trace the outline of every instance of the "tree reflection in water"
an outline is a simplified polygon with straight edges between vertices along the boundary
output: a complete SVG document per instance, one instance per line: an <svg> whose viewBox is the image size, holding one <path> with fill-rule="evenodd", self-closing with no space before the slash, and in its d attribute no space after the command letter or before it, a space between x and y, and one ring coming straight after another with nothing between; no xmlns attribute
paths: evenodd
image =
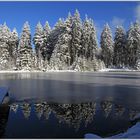
<svg viewBox="0 0 140 140"><path fill-rule="evenodd" d="M136 110L131 110L130 108L129 112L129 116L130 120L134 120L134 119L140 112Z"/></svg>
<svg viewBox="0 0 140 140"><path fill-rule="evenodd" d="M101 103L101 107L105 114L105 117L108 117L110 112L111 112L112 108L112 102L110 101L102 101Z"/></svg>
<svg viewBox="0 0 140 140"><path fill-rule="evenodd" d="M8 119L9 113L9 109L10 109L8 105L7 104L5 105L0 105L0 136L1 138L4 134L6 126Z"/></svg>
<svg viewBox="0 0 140 140"><path fill-rule="evenodd" d="M35 111L38 118L39 120L43 114L44 106L44 105L39 103L35 103L34 106Z"/></svg>
<svg viewBox="0 0 140 140"><path fill-rule="evenodd" d="M31 109L32 111L33 109L38 119L44 118L46 121L49 120L50 114L54 114L55 118L57 118L58 122L64 124L68 125L70 127L76 128L74 129L77 130L79 129L81 124L84 123L84 126L87 127L88 125L88 124L92 123L94 118L95 118L97 110L99 110L99 109L103 112L103 116L106 118L108 118L113 112L114 114L112 116L117 118L122 117L125 113L127 109L129 118L127 118L131 121L140 112L132 109L127 108L122 105L115 104L111 101L105 100L107 101L102 101L98 103L100 105L98 106L97 107L97 102L93 102L74 104L64 104L54 103L40 102L30 103L26 102L20 103L14 103L10 105L10 110L16 113L19 106L22 111L25 118L28 119L30 116Z"/></svg>
<svg viewBox="0 0 140 140"><path fill-rule="evenodd" d="M39 120L42 116L43 114L46 119L47 121L49 118L49 114L50 116L51 110L49 104L47 104L46 102L43 102L39 103L34 103L34 109Z"/></svg>
<svg viewBox="0 0 140 140"><path fill-rule="evenodd" d="M16 113L19 105L15 103L13 103L12 105L11 103L10 110Z"/></svg>
<svg viewBox="0 0 140 140"><path fill-rule="evenodd" d="M28 103L24 103L20 105L20 106L25 118L28 119L30 116L31 109L31 105Z"/></svg>
<svg viewBox="0 0 140 140"><path fill-rule="evenodd" d="M125 108L121 105L117 105L116 103L114 107L115 113L116 118L117 117L121 117L125 111Z"/></svg>
<svg viewBox="0 0 140 140"><path fill-rule="evenodd" d="M76 130L78 130L82 121L85 120L85 125L86 125L92 121L95 114L96 107L96 103L83 103L81 104L58 104L60 105L56 104L52 104L51 107L54 113L58 119L60 123L65 123L69 125L69 126L73 126Z"/></svg>

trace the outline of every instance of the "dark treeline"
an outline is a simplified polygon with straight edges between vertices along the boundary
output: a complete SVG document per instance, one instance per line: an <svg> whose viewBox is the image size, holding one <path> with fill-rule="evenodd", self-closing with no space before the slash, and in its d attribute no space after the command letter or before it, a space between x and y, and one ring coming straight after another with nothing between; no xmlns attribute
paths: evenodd
<svg viewBox="0 0 140 140"><path fill-rule="evenodd" d="M33 38L31 38L31 33L29 24L27 21L23 26L22 32L19 38L16 28L12 31L8 28L6 24L0 25L0 70L41 70L45 71L50 70L66 70L89 71L96 71L105 68L112 68L110 67L123 68L140 69L140 25L137 21L131 25L127 33L122 26L116 27L115 36L113 40L111 29L108 24L105 25L103 30L101 34L100 43L99 47L97 41L96 29L93 20L86 16L84 21L81 20L78 10L76 10L73 16L69 13L67 19L61 19L61 17L52 29L51 29L47 20L43 27L40 22L37 24ZM32 48L32 42L34 43L35 49Z"/></svg>

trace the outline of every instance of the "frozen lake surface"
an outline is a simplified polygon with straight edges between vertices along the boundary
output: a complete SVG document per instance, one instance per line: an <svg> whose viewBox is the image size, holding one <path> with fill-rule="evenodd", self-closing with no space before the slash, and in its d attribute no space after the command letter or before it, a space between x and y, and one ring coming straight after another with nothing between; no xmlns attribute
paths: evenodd
<svg viewBox="0 0 140 140"><path fill-rule="evenodd" d="M95 73L89 72L83 72L79 73L75 72L59 72L61 73L53 72L47 73L10 73L0 74L0 86L8 86L10 90L11 101L9 106L0 108L0 114L2 114L0 117L0 136L6 138L84 138L85 133L93 133L103 137L113 136L114 135L125 131L133 125L132 120L140 111L140 72L99 72Z"/></svg>

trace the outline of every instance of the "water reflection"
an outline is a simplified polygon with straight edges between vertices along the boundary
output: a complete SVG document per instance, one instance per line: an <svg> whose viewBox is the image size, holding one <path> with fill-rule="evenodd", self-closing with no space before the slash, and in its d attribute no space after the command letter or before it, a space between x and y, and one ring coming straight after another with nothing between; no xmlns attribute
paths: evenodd
<svg viewBox="0 0 140 140"><path fill-rule="evenodd" d="M39 120L44 114L44 116L46 119L47 121L49 118L49 114L50 116L51 110L49 104L45 103L47 102L44 102L40 103L35 103L34 105L34 109L36 114Z"/></svg>
<svg viewBox="0 0 140 140"><path fill-rule="evenodd" d="M16 75L18 76L14 78L21 79L30 79L31 78L31 74L29 73L21 73Z"/></svg>
<svg viewBox="0 0 140 140"><path fill-rule="evenodd" d="M60 123L65 123L70 126L72 126L77 130L78 130L82 121L84 120L84 123L86 127L88 123L92 122L93 118L95 114L96 107L96 103L84 103L80 104L54 104L49 106L51 107L53 112L54 112Z"/></svg>
<svg viewBox="0 0 140 140"><path fill-rule="evenodd" d="M49 103L45 101L36 101L28 102L30 101L19 102L15 102L9 105L0 108L0 137L10 138L36 138L38 135L43 138L54 138L51 132L55 132L55 138L80 138L84 137L84 134L89 132L97 134L103 137L107 137L123 132L133 125L135 124L131 121L137 117L140 112L140 110L129 107L122 104L118 104L115 102L108 100L104 100L102 101L98 101L82 103L69 104L55 103ZM15 129L10 130L13 126L13 124ZM66 134L64 134L64 129L65 131ZM16 132L18 129L18 133ZM28 134L32 134L31 136ZM10 114L9 112L10 109ZM8 124L7 122L8 119Z"/></svg>
<svg viewBox="0 0 140 140"><path fill-rule="evenodd" d="M121 105L119 105L115 104L114 108L115 112L115 116L120 117L122 116L125 111L125 108Z"/></svg>
<svg viewBox="0 0 140 140"><path fill-rule="evenodd" d="M105 117L108 117L110 112L111 112L112 108L112 102L108 101L102 101L101 103L101 107L105 114Z"/></svg>
<svg viewBox="0 0 140 140"><path fill-rule="evenodd" d="M20 105L22 111L25 118L26 119L28 119L30 116L31 108L31 104L27 103L24 103Z"/></svg>
<svg viewBox="0 0 140 140"><path fill-rule="evenodd" d="M1 105L0 108L0 137L2 137L4 135L6 126L7 124L9 112L9 106L7 105Z"/></svg>
<svg viewBox="0 0 140 140"><path fill-rule="evenodd" d="M15 103L13 103L12 105L11 103L10 110L16 113L19 105Z"/></svg>
<svg viewBox="0 0 140 140"><path fill-rule="evenodd" d="M31 111L34 111L36 115L39 120L42 118L46 120L46 121L49 120L49 116L52 114L53 114L60 124L65 124L69 126L67 127L72 127L76 129L74 130L78 130L79 129L81 124L83 123L85 127L94 122L94 117L97 120L98 115L97 114L98 112L102 112L104 117L106 118L106 119L110 117L113 119L113 118L120 119L120 117L123 117L129 120L130 121L134 119L140 112L140 111L131 109L126 107L125 106L116 104L111 101L103 101L99 102L93 102L74 104L62 104L56 103L38 102L30 103L26 102L20 103L14 103L10 105L10 110L16 113L19 107L25 118L25 119L29 119L30 115L31 115ZM100 113L99 113L100 115L102 114Z"/></svg>
<svg viewBox="0 0 140 140"><path fill-rule="evenodd" d="M44 108L44 116L46 120L48 120L51 113L51 109L49 105L50 104L46 104Z"/></svg>
<svg viewBox="0 0 140 140"><path fill-rule="evenodd" d="M140 112L136 110L129 110L129 116L130 120L134 120L135 118Z"/></svg>
<svg viewBox="0 0 140 140"><path fill-rule="evenodd" d="M35 111L38 118L39 120L43 114L44 108L44 106L42 104L36 103L35 102L34 107Z"/></svg>

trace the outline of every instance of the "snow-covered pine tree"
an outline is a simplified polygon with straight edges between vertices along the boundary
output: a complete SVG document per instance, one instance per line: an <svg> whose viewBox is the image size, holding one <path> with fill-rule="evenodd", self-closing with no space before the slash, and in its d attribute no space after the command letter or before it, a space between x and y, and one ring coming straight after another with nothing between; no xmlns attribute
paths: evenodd
<svg viewBox="0 0 140 140"><path fill-rule="evenodd" d="M45 56L46 57L48 58L49 57L45 55L49 55L49 51L48 47L49 49L48 44L48 40L51 30L50 26L49 25L48 21L47 20L43 28L43 41L44 43L42 49L42 54L45 60ZM48 50L47 51L47 49L48 49Z"/></svg>
<svg viewBox="0 0 140 140"><path fill-rule="evenodd" d="M44 43L44 37L43 28L40 22L39 21L36 27L35 33L33 38L33 42L35 46L36 55L37 59L37 68L38 70L42 70L43 68L43 61L42 50Z"/></svg>
<svg viewBox="0 0 140 140"><path fill-rule="evenodd" d="M77 62L78 61L78 57L81 57L82 51L82 44L81 46L82 40L81 42L82 38L82 25L80 15L78 11L79 10L76 10L73 18L72 27L72 39L71 54L71 65L73 62Z"/></svg>
<svg viewBox="0 0 140 140"><path fill-rule="evenodd" d="M130 28L127 35L127 42L128 56L129 60L128 61L129 65L131 68L135 68L140 69L137 67L139 67L140 47L140 25L138 21L136 21L133 25L131 24Z"/></svg>
<svg viewBox="0 0 140 140"><path fill-rule="evenodd" d="M35 49L33 49L32 56L32 60L31 61L32 65L32 69L35 70L39 69L38 68L38 60Z"/></svg>
<svg viewBox="0 0 140 140"><path fill-rule="evenodd" d="M102 50L102 58L104 62L106 67L108 67L112 66L113 58L113 44L112 33L110 28L108 24L106 24L101 34L101 41L100 42Z"/></svg>
<svg viewBox="0 0 140 140"><path fill-rule="evenodd" d="M59 37L58 42L56 43L54 51L51 58L50 63L52 69L64 70L69 69L70 65L71 58L70 55L71 39L72 39L71 32L72 18L70 14L69 13L68 17L64 23L65 30L64 31Z"/></svg>
<svg viewBox="0 0 140 140"><path fill-rule="evenodd" d="M114 58L113 56L114 65L119 68L122 68L125 64L125 60L126 48L125 50L126 46L126 34L124 28L121 26L117 26L115 33L114 44Z"/></svg>
<svg viewBox="0 0 140 140"><path fill-rule="evenodd" d="M16 65L17 55L18 47L19 39L18 34L16 29L15 27L11 33L11 35L9 43L9 53L11 58L11 62L10 62L12 66L12 69L16 69Z"/></svg>
<svg viewBox="0 0 140 140"><path fill-rule="evenodd" d="M132 38L134 30L134 26L132 22L129 29L129 31L128 29L126 36L127 36L126 39L127 37L126 42L126 49L125 60L125 64L128 68L129 66L130 68L131 56L132 49L130 49L134 47L132 47L133 45L133 36Z"/></svg>
<svg viewBox="0 0 140 140"><path fill-rule="evenodd" d="M52 51L50 46L49 45L49 37L51 32L51 28L48 22L47 20L43 28L43 45L41 49L42 54L43 58L43 65L44 69L48 69L49 65L48 66L49 60L49 59L51 55L52 52L50 51Z"/></svg>
<svg viewBox="0 0 140 140"><path fill-rule="evenodd" d="M58 41L59 37L64 31L65 29L64 22L60 17L59 19L55 26L51 31L48 37L47 42L47 52L46 53L48 61L49 61L54 50L55 46Z"/></svg>
<svg viewBox="0 0 140 140"><path fill-rule="evenodd" d="M10 30L7 26L5 22L4 24L0 26L0 69L3 70L11 69L12 65L11 67L10 61L11 61L9 50L10 45L9 47L10 39L11 35L11 31Z"/></svg>
<svg viewBox="0 0 140 140"><path fill-rule="evenodd" d="M140 24L137 20L135 24L134 23L136 37L137 43L136 53L135 58L136 56L136 62L134 68L137 68L135 69L140 70ZM137 32L136 33L136 31L137 31Z"/></svg>
<svg viewBox="0 0 140 140"><path fill-rule="evenodd" d="M133 58L133 56L131 56L133 51L133 47L134 37L133 39L134 33L134 26L132 22L130 26L130 27L127 33L127 39L126 44L127 42L126 46L126 50L127 50L125 57L125 63L127 67L132 67L131 62Z"/></svg>
<svg viewBox="0 0 140 140"><path fill-rule="evenodd" d="M83 64L84 66L83 67L84 69L82 70L97 70L98 64L97 60L95 56L96 53L98 49L97 42L96 32L95 27L93 23L93 20L87 18L87 15L83 24L82 33L82 57L84 57L83 60L84 63ZM85 59L87 60L84 60Z"/></svg>
<svg viewBox="0 0 140 140"><path fill-rule="evenodd" d="M91 34L90 29L90 22L87 16L87 14L85 20L83 24L82 37L82 57L85 57L87 60L89 56L88 53L89 55L88 51L89 53L89 48L88 50L90 42L90 32Z"/></svg>
<svg viewBox="0 0 140 140"><path fill-rule="evenodd" d="M70 67L71 63L71 56L70 52L71 54L72 40L72 26L73 22L72 17L70 11L68 14L68 18L66 20L64 26L65 24L65 34L66 38L65 41L66 39L65 44L67 44L66 55L65 53L65 58L67 62L68 67Z"/></svg>
<svg viewBox="0 0 140 140"><path fill-rule="evenodd" d="M18 60L17 64L18 62L18 69L21 70L31 70L32 68L31 59L32 61L32 51L31 40L31 36L30 27L28 22L25 22L23 26L22 32L20 38L19 44L18 57L17 62Z"/></svg>
<svg viewBox="0 0 140 140"><path fill-rule="evenodd" d="M91 31L90 35L90 39L89 50L89 54L90 60L93 60L94 56L95 58L98 51L98 47L97 38L96 29L94 23L92 19L90 19L90 24L91 26L90 33Z"/></svg>
<svg viewBox="0 0 140 140"><path fill-rule="evenodd" d="M45 42L47 42L48 37L51 31L51 28L47 20L46 22L43 29L44 37Z"/></svg>

